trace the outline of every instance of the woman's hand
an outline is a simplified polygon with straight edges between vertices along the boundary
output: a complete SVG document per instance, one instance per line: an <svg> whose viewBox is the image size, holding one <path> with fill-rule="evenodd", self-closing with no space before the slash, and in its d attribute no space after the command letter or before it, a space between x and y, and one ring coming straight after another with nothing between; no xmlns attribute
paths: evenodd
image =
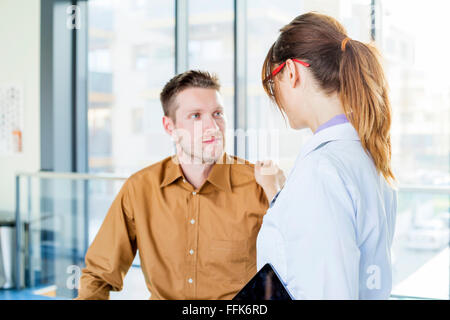
<svg viewBox="0 0 450 320"><path fill-rule="evenodd" d="M264 161L257 161L255 164L255 177L256 181L263 189L266 195L269 202L271 201L276 194L284 185L286 179L282 170L275 164L270 160Z"/></svg>

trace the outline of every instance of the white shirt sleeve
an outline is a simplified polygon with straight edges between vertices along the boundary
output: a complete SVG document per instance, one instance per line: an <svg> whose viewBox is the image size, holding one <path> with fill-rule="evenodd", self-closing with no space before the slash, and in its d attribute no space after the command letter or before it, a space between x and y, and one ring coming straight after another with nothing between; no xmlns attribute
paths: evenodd
<svg viewBox="0 0 450 320"><path fill-rule="evenodd" d="M289 200L284 209L280 226L284 239L286 258L286 277L287 287L296 299L358 299L360 252L357 245L355 203L336 167L331 161L325 158L319 158L320 160L307 168L294 172L290 184L296 188L289 188L284 198Z"/></svg>

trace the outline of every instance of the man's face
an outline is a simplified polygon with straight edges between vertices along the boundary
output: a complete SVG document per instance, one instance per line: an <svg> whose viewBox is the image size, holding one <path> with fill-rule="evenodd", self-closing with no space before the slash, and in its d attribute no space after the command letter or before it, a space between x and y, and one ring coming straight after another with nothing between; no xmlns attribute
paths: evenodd
<svg viewBox="0 0 450 320"><path fill-rule="evenodd" d="M177 108L175 112L175 121L167 117L163 121L167 132L172 135L177 146L177 152L181 151L183 154L196 163L212 163L217 161L222 155L225 145L225 136L226 122L221 94L216 89L194 88L189 88L179 92L175 100L175 104Z"/></svg>

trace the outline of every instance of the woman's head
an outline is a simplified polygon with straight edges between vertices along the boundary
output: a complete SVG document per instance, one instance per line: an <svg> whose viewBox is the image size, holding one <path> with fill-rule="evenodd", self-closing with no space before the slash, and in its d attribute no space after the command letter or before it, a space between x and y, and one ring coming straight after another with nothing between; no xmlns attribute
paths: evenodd
<svg viewBox="0 0 450 320"><path fill-rule="evenodd" d="M291 124L301 125L314 107L312 97L318 93L326 97L339 101L343 111L358 133L363 147L371 155L377 169L387 179L395 179L390 166L391 152L390 134L391 114L387 83L376 48L372 45L349 39L345 29L336 19L326 15L311 12L299 16L282 28L278 38L269 50L263 65L262 72L263 87L268 95L288 117Z"/></svg>

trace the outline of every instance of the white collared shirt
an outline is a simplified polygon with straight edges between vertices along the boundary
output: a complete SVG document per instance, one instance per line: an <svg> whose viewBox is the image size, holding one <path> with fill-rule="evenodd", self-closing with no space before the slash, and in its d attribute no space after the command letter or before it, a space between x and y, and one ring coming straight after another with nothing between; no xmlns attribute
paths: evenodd
<svg viewBox="0 0 450 320"><path fill-rule="evenodd" d="M378 174L371 157L363 150L357 132L349 122L326 128L312 136L300 152L283 188L271 205L264 218L257 240L257 266L258 270L268 262L273 265L295 299L387 299L390 295L392 283L391 256L390 252L393 239L397 206L397 191L389 186L383 176Z"/></svg>

